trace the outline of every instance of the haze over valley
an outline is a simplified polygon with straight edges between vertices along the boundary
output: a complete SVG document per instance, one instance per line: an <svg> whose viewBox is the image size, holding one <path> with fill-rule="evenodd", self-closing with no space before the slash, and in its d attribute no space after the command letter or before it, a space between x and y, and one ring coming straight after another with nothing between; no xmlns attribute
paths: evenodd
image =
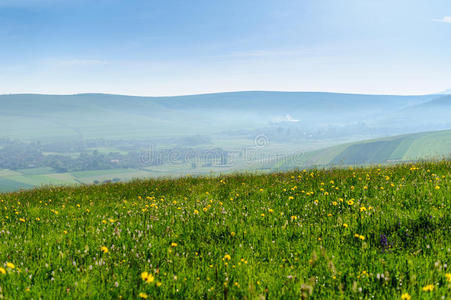
<svg viewBox="0 0 451 300"><path fill-rule="evenodd" d="M133 178L227 173L239 171L274 171L279 169L308 168L314 166L361 165L446 157L451 151L449 130L451 126L451 96L440 94L417 96L369 95L309 92L287 92L250 91L168 97L139 97L103 94L54 95L22 94L0 96L0 126L2 130L0 140L0 190L7 191L49 184L78 184L125 181ZM396 155L371 154L366 147L356 147L355 142L407 134L409 142L402 142L404 149ZM429 136L429 143L413 142L417 137ZM410 147L409 155L403 153ZM326 155L317 153L335 153Z"/></svg>

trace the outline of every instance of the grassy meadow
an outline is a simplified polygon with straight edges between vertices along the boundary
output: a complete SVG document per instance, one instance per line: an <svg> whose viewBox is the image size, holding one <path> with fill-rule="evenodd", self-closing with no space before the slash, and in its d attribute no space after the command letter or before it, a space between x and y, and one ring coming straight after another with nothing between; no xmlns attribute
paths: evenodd
<svg viewBox="0 0 451 300"><path fill-rule="evenodd" d="M153 179L111 184L73 187L52 187L0 195L0 297L8 299L32 298L36 299L85 298L103 299L176 298L254 298L379 299L449 299L451 292L451 272L449 268L451 253L451 161L442 161L379 167L295 171L262 175L240 174L217 177L185 177L177 179Z"/></svg>

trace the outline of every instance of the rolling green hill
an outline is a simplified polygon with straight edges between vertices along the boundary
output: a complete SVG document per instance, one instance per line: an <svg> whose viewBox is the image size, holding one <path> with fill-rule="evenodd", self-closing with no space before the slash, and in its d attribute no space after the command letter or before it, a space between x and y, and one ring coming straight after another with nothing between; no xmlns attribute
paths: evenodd
<svg viewBox="0 0 451 300"><path fill-rule="evenodd" d="M308 152L287 157L284 161L276 164L276 168L289 169L295 167L324 166L349 165L359 165L409 161L424 159L440 159L451 155L451 130L443 130L445 131L428 132L391 137L387 138L363 141L335 146L311 152Z"/></svg>

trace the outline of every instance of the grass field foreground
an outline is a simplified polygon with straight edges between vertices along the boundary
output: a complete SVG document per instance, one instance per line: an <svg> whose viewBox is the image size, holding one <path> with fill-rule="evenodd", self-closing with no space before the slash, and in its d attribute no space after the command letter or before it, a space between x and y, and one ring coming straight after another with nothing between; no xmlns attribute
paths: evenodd
<svg viewBox="0 0 451 300"><path fill-rule="evenodd" d="M451 294L451 272L449 268L451 253L451 160L382 167L317 170L304 170L264 175L231 175L219 177L187 177L176 179L135 180L131 182L91 186L46 188L0 195L0 296L7 299L28 298L58 299L63 298L182 298L324 298L448 299Z"/></svg>

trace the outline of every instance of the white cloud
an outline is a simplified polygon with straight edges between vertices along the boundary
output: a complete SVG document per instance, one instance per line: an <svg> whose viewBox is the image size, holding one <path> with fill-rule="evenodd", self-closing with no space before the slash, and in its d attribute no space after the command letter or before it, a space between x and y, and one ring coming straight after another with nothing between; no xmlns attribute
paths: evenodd
<svg viewBox="0 0 451 300"><path fill-rule="evenodd" d="M451 16L445 16L441 19L434 19L434 21L438 22L447 23L451 23Z"/></svg>

